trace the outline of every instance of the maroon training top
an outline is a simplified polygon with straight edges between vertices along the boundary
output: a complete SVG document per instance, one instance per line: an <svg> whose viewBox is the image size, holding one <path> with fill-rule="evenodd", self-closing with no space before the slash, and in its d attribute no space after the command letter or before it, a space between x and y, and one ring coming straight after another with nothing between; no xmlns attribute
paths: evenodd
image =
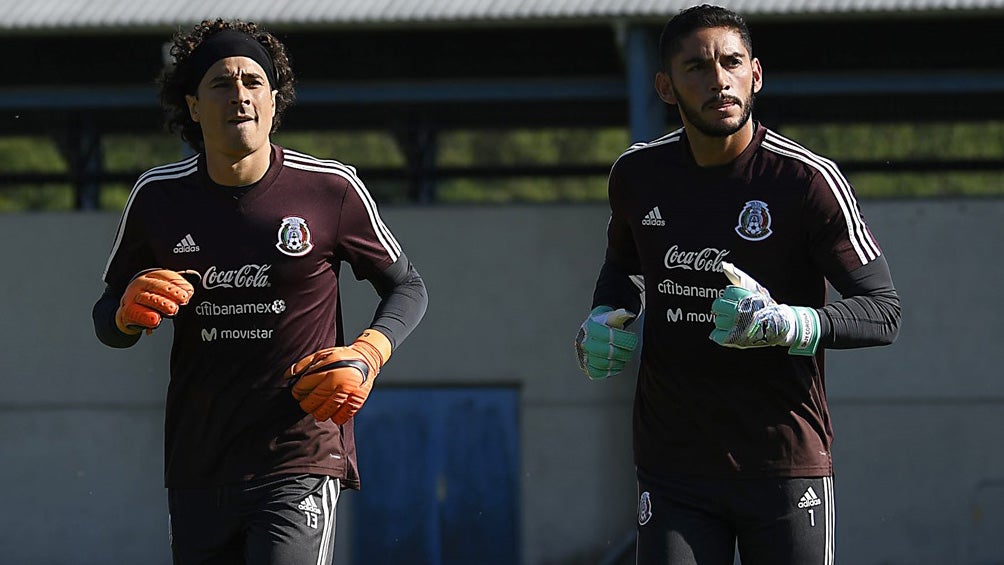
<svg viewBox="0 0 1004 565"><path fill-rule="evenodd" d="M609 180L610 218L605 268L598 282L593 304L624 305L623 285L614 280L642 274L646 310L634 413L635 462L646 471L719 477L742 476L830 476L832 430L826 402L822 346L815 356L791 356L783 346L741 350L721 347L708 338L713 326L710 305L729 282L720 269L723 260L733 263L762 283L779 303L820 308L826 301L827 279L849 273L880 257L880 250L862 220L852 188L832 162L757 124L753 141L739 157L726 166L701 168L693 160L683 129L631 148L614 163Z"/></svg>
<svg viewBox="0 0 1004 565"><path fill-rule="evenodd" d="M112 287L123 288L139 272L148 268L193 269L202 275L193 297L175 319L165 426L165 479L167 487L201 487L281 473L312 473L341 478L349 488L359 488L352 420L340 428L330 421L318 422L301 410L283 379L283 372L299 359L322 348L344 344L340 318L338 271L341 261L349 263L358 279L387 268L402 254L400 246L380 218L374 202L352 167L273 146L271 166L265 176L244 194L213 184L206 173L204 156L199 155L180 162L151 169L139 178L124 210L103 280Z"/></svg>

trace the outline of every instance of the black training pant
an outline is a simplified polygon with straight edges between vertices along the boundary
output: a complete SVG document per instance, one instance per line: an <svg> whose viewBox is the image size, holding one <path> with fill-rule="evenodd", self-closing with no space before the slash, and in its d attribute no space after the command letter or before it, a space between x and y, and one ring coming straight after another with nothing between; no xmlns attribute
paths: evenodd
<svg viewBox="0 0 1004 565"><path fill-rule="evenodd" d="M335 511L340 491L339 480L324 476L300 474L270 477L218 487L188 489L170 488L168 493L173 561L175 565L329 565L333 559L335 531Z"/></svg>
<svg viewBox="0 0 1004 565"><path fill-rule="evenodd" d="M832 565L834 554L834 510L832 477L804 478L714 479L688 477L655 477L638 469L639 499L637 548L637 565L733 565L737 546L742 565Z"/></svg>

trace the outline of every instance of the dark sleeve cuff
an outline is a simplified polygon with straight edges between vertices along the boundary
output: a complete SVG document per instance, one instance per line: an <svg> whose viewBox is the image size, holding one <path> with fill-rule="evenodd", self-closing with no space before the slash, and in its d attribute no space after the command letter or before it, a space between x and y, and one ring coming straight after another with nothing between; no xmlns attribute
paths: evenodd
<svg viewBox="0 0 1004 565"><path fill-rule="evenodd" d="M115 322L115 315L118 309L121 292L116 291L106 285L105 290L92 309L92 317L97 338L105 345L115 348L128 348L138 342L142 334L130 335L122 333L118 328Z"/></svg>

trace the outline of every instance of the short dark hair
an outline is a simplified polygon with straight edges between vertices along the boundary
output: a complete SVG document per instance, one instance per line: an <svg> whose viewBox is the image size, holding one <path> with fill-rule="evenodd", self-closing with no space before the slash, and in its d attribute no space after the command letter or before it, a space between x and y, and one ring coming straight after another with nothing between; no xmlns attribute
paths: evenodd
<svg viewBox="0 0 1004 565"><path fill-rule="evenodd" d="M257 40L269 53L274 63L277 84L270 85L271 89L277 91L275 115L272 125L272 133L278 128L283 112L295 101L294 77L284 45L272 34L259 28L256 23L231 20L216 19L203 21L187 33L178 32L174 37L170 52L174 62L167 64L158 80L160 87L160 99L166 128L172 132L179 131L183 140L197 152L204 151L204 141L201 127L191 118L185 96L193 79L196 83L203 78L190 76L195 72L189 60L193 52L207 38L220 31L233 30L245 33Z"/></svg>
<svg viewBox="0 0 1004 565"><path fill-rule="evenodd" d="M732 29L738 32L751 57L753 52L751 35L746 22L740 14L725 8L706 4L685 9L669 20L664 26L659 39L659 48L660 64L664 71L668 73L670 66L670 61L682 48L682 40L695 31L702 29L723 27Z"/></svg>

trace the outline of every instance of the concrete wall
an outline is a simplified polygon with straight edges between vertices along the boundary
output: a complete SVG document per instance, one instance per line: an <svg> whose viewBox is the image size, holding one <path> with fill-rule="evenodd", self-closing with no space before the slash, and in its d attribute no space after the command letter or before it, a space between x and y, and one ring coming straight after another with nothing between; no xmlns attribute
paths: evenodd
<svg viewBox="0 0 1004 565"><path fill-rule="evenodd" d="M837 555L840 562L859 564L1004 564L1004 378L1004 349L997 344L1002 307L992 293L1004 270L996 255L1004 248L1004 200L863 203L866 217L888 256L905 308L901 340L886 349L829 352L828 386L836 434ZM521 386L522 552L527 565L595 563L632 530L636 495L630 451L630 407L634 381L627 374L606 383L589 383L576 369L570 341L586 311L602 251L606 211L602 206L388 208L382 213L429 285L431 303L427 317L380 377L382 385L512 383ZM168 333L155 333L130 350L109 350L93 338L89 310L102 288L99 279L118 217L108 214L0 215L3 312L0 322L0 563L169 563L166 504L161 482L163 398L167 381ZM353 283L346 287L346 332L356 332L369 321L376 298L366 286ZM347 555L349 493L340 508L338 557Z"/></svg>

